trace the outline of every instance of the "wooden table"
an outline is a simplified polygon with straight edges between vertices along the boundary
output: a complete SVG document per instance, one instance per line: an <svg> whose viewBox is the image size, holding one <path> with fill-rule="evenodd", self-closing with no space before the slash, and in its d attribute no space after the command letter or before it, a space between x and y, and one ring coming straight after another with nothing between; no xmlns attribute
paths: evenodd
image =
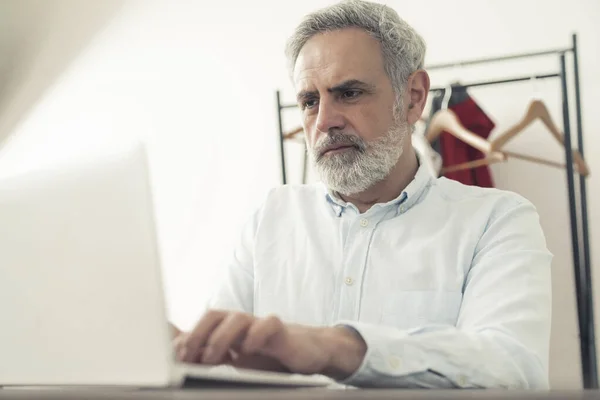
<svg viewBox="0 0 600 400"><path fill-rule="evenodd" d="M0 400L57 400L61 399L72 400L78 399L93 400L190 400L194 399L209 400L222 400L231 399L248 400L252 399L271 400L279 399L300 400L314 399L349 400L367 399L371 400L398 399L453 399L457 400L472 399L496 400L503 399L524 399L533 400L550 399L554 400L587 399L600 399L600 391L574 391L570 392L560 391L553 392L473 390L438 391L434 390L365 390L351 389L343 390L315 388L307 389L212 389L208 390L194 389L162 390L144 390L105 388L83 389L60 389L56 388L44 389L6 389L0 389Z"/></svg>

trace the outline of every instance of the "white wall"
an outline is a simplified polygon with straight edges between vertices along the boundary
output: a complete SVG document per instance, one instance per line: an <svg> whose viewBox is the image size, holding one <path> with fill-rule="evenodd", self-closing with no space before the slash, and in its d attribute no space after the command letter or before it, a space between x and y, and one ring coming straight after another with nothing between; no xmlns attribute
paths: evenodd
<svg viewBox="0 0 600 400"><path fill-rule="evenodd" d="M280 178L274 91L281 88L287 101L293 99L293 90L288 81L283 54L285 39L304 14L332 1L279 2L238 0L231 2L163 1L131 2L75 62L17 130L0 155L0 172L8 173L76 153L89 152L140 134L149 141L156 190L158 219L172 319L188 328L200 313L231 238L245 216L270 187L278 184ZM583 111L587 158L593 173L589 179L590 228L593 234L600 229L599 211L595 206L600 198L597 179L600 163L592 156L600 152L600 138L593 129L600 125L600 116L594 109L600 87L598 50L600 33L595 23L600 17L600 3L593 0L554 1L544 2L471 0L415 2L397 0L387 2L422 33L429 45L428 63L568 46L572 31L580 34ZM556 388L579 386L578 349L565 180L561 171L512 160L492 168L498 187L517 191L532 200L538 208L554 259L554 313L551 379ZM520 117L533 92L530 84L517 84L491 88L472 89L471 93L496 122L499 132ZM432 73L434 85L458 78L465 82L487 78L558 71L557 60L547 58L539 60L460 69L444 73ZM537 124L510 144L510 148L561 160L561 150ZM561 123L558 81L538 83L538 91L550 108L557 123ZM298 182L301 150L290 151L290 177ZM285 118L289 129L299 120L292 110ZM594 245L592 262L598 266L599 248ZM600 281L596 272L595 285L600 291Z"/></svg>
<svg viewBox="0 0 600 400"><path fill-rule="evenodd" d="M76 0L55 0L51 2L43 0L5 0L0 3L0 145L36 102L44 92L64 70L83 48L87 46L89 39L115 15L123 4L123 0L107 0L100 2L83 2Z"/></svg>

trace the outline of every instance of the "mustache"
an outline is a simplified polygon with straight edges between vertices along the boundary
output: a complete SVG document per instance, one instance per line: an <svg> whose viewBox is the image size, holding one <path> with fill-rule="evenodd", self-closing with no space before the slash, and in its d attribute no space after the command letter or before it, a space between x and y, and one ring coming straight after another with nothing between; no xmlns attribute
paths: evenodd
<svg viewBox="0 0 600 400"><path fill-rule="evenodd" d="M313 150L317 161L323 157L324 153L332 148L340 146L349 146L354 147L358 151L362 153L366 151L367 145L363 139L355 135L347 134L340 132L330 132L318 142Z"/></svg>

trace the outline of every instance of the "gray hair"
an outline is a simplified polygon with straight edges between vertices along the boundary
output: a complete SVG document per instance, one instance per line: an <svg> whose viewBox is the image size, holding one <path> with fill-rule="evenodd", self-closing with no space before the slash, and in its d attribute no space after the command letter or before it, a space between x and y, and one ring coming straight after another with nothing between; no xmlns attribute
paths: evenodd
<svg viewBox="0 0 600 400"><path fill-rule="evenodd" d="M398 16L396 12L388 6L371 2L359 0L347 0L312 13L305 17L287 42L286 53L289 64L290 74L293 74L295 63L302 48L311 37L317 34L353 27L363 29L380 42L383 55L385 71L391 81L397 97L402 94L410 74L419 69L423 68L426 48L426 44L422 38L414 29Z"/></svg>

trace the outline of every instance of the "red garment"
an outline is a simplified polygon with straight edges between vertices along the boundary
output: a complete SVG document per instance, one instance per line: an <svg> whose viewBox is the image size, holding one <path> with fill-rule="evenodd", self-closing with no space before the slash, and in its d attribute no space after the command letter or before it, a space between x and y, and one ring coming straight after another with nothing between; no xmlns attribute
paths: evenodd
<svg viewBox="0 0 600 400"><path fill-rule="evenodd" d="M463 126L470 131L482 137L487 139L495 125L470 96L467 100L451 106L447 107L454 112ZM440 137L440 144L443 162L443 168L462 163L481 159L485 157L483 153L458 139L449 133L444 131ZM465 184L483 187L494 187L492 177L488 165L475 168L462 170L444 174L445 177L451 179L461 182Z"/></svg>

